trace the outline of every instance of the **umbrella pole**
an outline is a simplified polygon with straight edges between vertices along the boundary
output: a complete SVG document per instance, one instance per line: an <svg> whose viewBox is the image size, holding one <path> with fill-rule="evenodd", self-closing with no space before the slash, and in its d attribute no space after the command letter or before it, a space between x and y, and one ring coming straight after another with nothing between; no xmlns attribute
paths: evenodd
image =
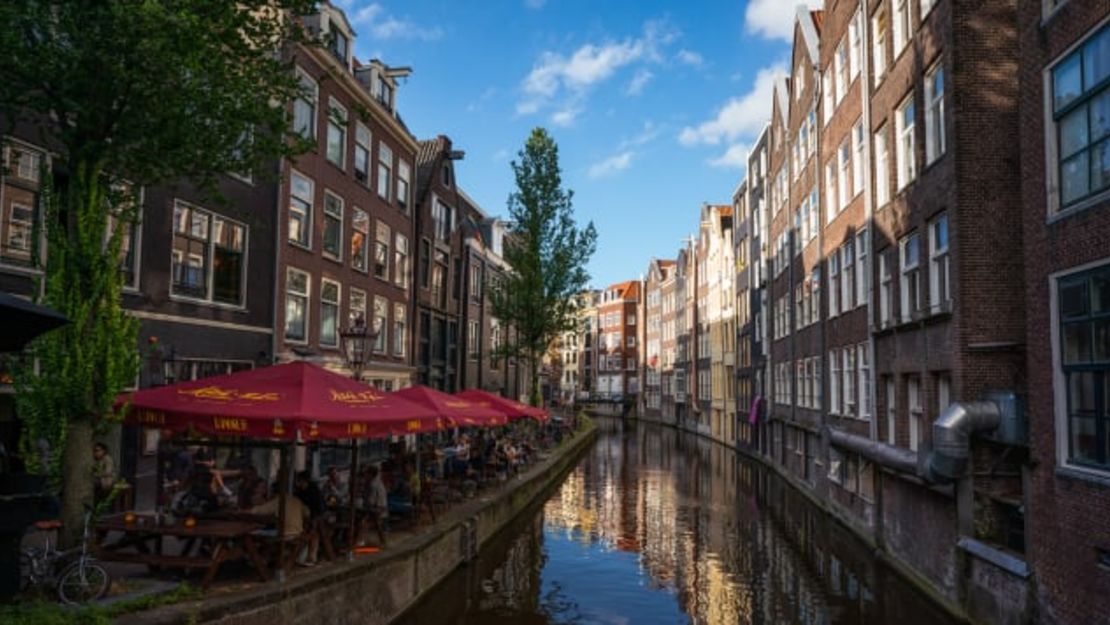
<svg viewBox="0 0 1110 625"><path fill-rule="evenodd" d="M352 439L352 448L351 463L349 479L349 505L348 528L349 547L348 560L353 560L357 549L357 539L356 508L355 504L356 494L356 480L358 473L359 450L358 439Z"/></svg>
<svg viewBox="0 0 1110 625"><path fill-rule="evenodd" d="M285 541L284 533L286 510L286 497L289 481L289 459L291 455L289 451L290 444L281 446L280 454L278 480L278 498L279 502L277 536L277 542L279 546L278 568L275 580L281 583L285 581L286 562Z"/></svg>

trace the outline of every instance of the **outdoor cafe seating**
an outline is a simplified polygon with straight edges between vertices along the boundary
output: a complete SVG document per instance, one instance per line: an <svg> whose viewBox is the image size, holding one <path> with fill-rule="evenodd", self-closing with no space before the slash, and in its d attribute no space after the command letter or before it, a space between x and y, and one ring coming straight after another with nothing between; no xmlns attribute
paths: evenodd
<svg viewBox="0 0 1110 625"><path fill-rule="evenodd" d="M125 511L102 517L96 525L97 553L102 560L147 564L152 570L202 570L201 587L209 586L224 565L237 561L261 581L288 573L295 562L307 564L358 553L365 536L377 533L379 546L384 547L387 529L416 526L425 518L433 522L453 502L464 497L466 474L472 469L476 488L496 480L483 463L498 465L493 456L475 450L474 461L459 473L457 463L444 471L441 461L448 431L489 442L489 450L535 448L507 431L509 423L547 418L545 412L478 391L450 395L423 386L387 393L303 361L123 394L116 405L126 424L161 431L154 511ZM530 456L522 451L513 460L525 461Z"/></svg>

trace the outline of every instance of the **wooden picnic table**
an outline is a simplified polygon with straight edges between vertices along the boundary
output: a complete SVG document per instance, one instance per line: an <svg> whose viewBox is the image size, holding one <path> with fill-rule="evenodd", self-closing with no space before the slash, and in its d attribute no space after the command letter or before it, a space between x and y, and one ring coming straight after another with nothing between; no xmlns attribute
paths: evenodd
<svg viewBox="0 0 1110 625"><path fill-rule="evenodd" d="M205 569L201 587L208 588L223 562L248 558L263 582L269 579L268 568L255 540L255 532L263 527L260 523L229 519L197 519L194 526L188 528L180 518L173 524L156 524L154 515L136 515L133 521L127 522L124 513L101 517L96 526L96 556L105 561L144 563L153 567L188 568ZM166 537L175 537L187 545L180 556L162 553L162 539ZM209 554L189 554L197 540L210 544ZM110 531L122 533L123 537L114 543L105 544L104 539ZM128 547L135 547L135 552L123 551ZM156 544L153 549L150 544L153 540Z"/></svg>

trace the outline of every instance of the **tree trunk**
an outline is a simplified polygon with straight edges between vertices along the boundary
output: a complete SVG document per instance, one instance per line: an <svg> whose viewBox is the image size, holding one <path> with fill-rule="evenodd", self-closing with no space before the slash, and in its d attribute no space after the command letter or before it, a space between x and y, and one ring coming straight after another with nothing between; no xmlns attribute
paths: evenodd
<svg viewBox="0 0 1110 625"><path fill-rule="evenodd" d="M82 536L85 504L93 505L92 457L93 431L91 422L83 417L68 422L64 454L62 461L62 474L64 486L61 497L61 519L63 526L60 536L62 546L67 547L77 544Z"/></svg>
<svg viewBox="0 0 1110 625"><path fill-rule="evenodd" d="M541 398L539 374L539 362L536 354L532 352L529 359L531 374L531 384L530 403L536 407L541 407L542 403Z"/></svg>

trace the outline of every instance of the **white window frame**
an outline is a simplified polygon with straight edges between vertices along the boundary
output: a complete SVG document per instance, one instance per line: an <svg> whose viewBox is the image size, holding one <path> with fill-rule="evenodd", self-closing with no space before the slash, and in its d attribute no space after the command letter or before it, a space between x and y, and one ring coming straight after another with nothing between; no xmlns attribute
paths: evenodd
<svg viewBox="0 0 1110 625"><path fill-rule="evenodd" d="M370 228L371 220L368 212L361 209L358 206L352 207L352 220L350 245L347 247L350 254L351 267L355 270L364 274L368 274L371 260L369 242L370 244ZM364 266L360 267L355 265L358 255L354 253L354 236L362 234L361 249L360 249L363 260ZM363 225L360 229L359 225L360 221Z"/></svg>
<svg viewBox="0 0 1110 625"><path fill-rule="evenodd" d="M288 208L289 213L297 213L302 215L304 236L304 241L292 238L291 215L287 216L286 222L287 232L287 241L292 244L310 250L312 249L314 229L315 187L315 181L311 178L300 173L291 169ZM296 185L293 180L297 178L306 181L308 185L309 197L304 197L295 193ZM299 200L307 204L306 208L295 205L294 199Z"/></svg>
<svg viewBox="0 0 1110 625"><path fill-rule="evenodd" d="M829 286L829 314L830 319L840 314L841 310L840 299L840 257L839 250L835 250L830 254L826 260L828 266Z"/></svg>
<svg viewBox="0 0 1110 625"><path fill-rule="evenodd" d="M294 124L296 124L296 112L297 102L302 102L311 107L311 122L308 127L309 134L305 135L299 128L294 127L294 130L300 133L305 139L312 140L318 140L319 87L316 80L305 70L299 66L296 66L296 70L297 76L302 86L307 87L311 87L311 103L305 97L298 97L294 103Z"/></svg>
<svg viewBox="0 0 1110 625"><path fill-rule="evenodd" d="M366 169L363 173L364 177L363 181L358 179L360 173L357 164L357 157L353 159L353 164L352 169L356 179L359 183L365 186L370 186L373 174L372 141L372 134L369 128L360 121L356 121L355 130L354 150L356 155L361 151L365 154L365 165Z"/></svg>
<svg viewBox="0 0 1110 625"><path fill-rule="evenodd" d="M891 195L890 191L889 162L889 147L887 125L883 124L873 135L875 158L875 196L877 208L882 208L890 201Z"/></svg>
<svg viewBox="0 0 1110 625"><path fill-rule="evenodd" d="M947 213L942 213L928 223L930 268L929 272L929 301L931 310L938 311L951 299L950 264L949 246L951 233ZM939 245L936 228L944 223L945 239L943 246Z"/></svg>
<svg viewBox="0 0 1110 625"><path fill-rule="evenodd" d="M861 307L867 304L868 296L868 287L870 276L867 264L869 254L868 252L869 242L868 235L869 231L865 228L856 235L855 243L856 259L856 270L857 274L855 279L856 287L856 306Z"/></svg>
<svg viewBox="0 0 1110 625"><path fill-rule="evenodd" d="M847 206L851 198L850 185L851 152L850 137L846 137L837 149L838 173L837 177L838 193L837 197L838 201L838 210L843 211Z"/></svg>
<svg viewBox="0 0 1110 625"><path fill-rule="evenodd" d="M395 231L394 236L394 276L393 281L395 285L403 289L407 289L410 281L411 254L409 246L409 241L408 237L399 231Z"/></svg>
<svg viewBox="0 0 1110 625"><path fill-rule="evenodd" d="M907 389L907 410L909 422L909 449L912 451L917 451L921 442L922 434L921 430L923 415L923 410L921 402L921 378L915 374L907 377L906 383Z"/></svg>
<svg viewBox="0 0 1110 625"><path fill-rule="evenodd" d="M407 310L405 304L394 302L393 307L393 343L392 352L394 356L402 358L406 355L407 347L408 328L407 321Z"/></svg>
<svg viewBox="0 0 1110 625"><path fill-rule="evenodd" d="M312 276L309 272L289 266L287 268L284 286L285 296L285 307L283 315L284 327L282 331L284 343L303 345L308 344L310 336L311 306ZM289 319L289 297L303 298L303 338L299 339L290 338L288 333ZM302 294L289 291L290 278L291 274L299 274L304 276L305 290Z"/></svg>
<svg viewBox="0 0 1110 625"><path fill-rule="evenodd" d="M879 255L880 291L879 297L880 321L880 327L886 327L893 323L894 318L895 304L893 294L893 269L892 264L889 258L889 252L885 252Z"/></svg>
<svg viewBox="0 0 1110 625"><path fill-rule="evenodd" d="M841 367L839 349L834 349L829 351L828 358L830 365L830 382L829 386L830 392L830 413L840 415L842 412L840 393L841 389Z"/></svg>
<svg viewBox="0 0 1110 625"><path fill-rule="evenodd" d="M930 165L942 156L946 151L945 110L944 101L944 70L942 61L938 61L926 74L924 80L924 87L926 111L925 119L926 123L926 164ZM939 91L936 89L939 83Z"/></svg>
<svg viewBox="0 0 1110 625"><path fill-rule="evenodd" d="M908 0L892 0L892 27L893 33L892 38L894 57L896 60L907 46L912 35L911 28L909 6Z"/></svg>
<svg viewBox="0 0 1110 625"><path fill-rule="evenodd" d="M899 317L902 322L910 321L915 313L920 309L920 234L915 232L907 235L899 241L900 294ZM916 252L916 258L910 259L908 252L912 241Z"/></svg>
<svg viewBox="0 0 1110 625"><path fill-rule="evenodd" d="M329 97L328 107L327 132L325 150L325 157L328 162L344 170L346 165L347 141L349 118L347 108L333 97ZM331 151L333 131L338 134L339 150L338 160L333 159Z"/></svg>
<svg viewBox="0 0 1110 625"><path fill-rule="evenodd" d="M858 418L870 421L872 412L871 391L871 375L869 345L867 342L856 345L858 378L857 389L857 408Z"/></svg>
<svg viewBox="0 0 1110 625"><path fill-rule="evenodd" d="M857 78L860 72L862 63L862 42L861 38L862 12L857 9L849 24L849 36L848 34L849 45L850 79L853 81Z"/></svg>
<svg viewBox="0 0 1110 625"><path fill-rule="evenodd" d="M323 211L324 215L324 225L321 242L321 253L323 257L329 259L342 263L345 244L344 233L344 225L346 208L344 198L340 195L325 188L324 195ZM338 249L337 253L333 253L327 250L324 238L327 235L329 219L338 223ZM329 197L337 201L338 212L329 210L328 201Z"/></svg>
<svg viewBox="0 0 1110 625"><path fill-rule="evenodd" d="M896 148L897 190L901 191L916 178L916 145L915 140L916 118L916 111L914 103L914 95L912 90L907 97L901 102L896 110Z"/></svg>
<svg viewBox="0 0 1110 625"><path fill-rule="evenodd" d="M389 282L391 277L392 249L391 251L392 239L392 228L386 223L379 218L375 224L373 246L373 257L371 261L373 269L371 274L376 278L383 281ZM378 272L379 260L379 256L382 252L382 245L384 245L384 265L380 276ZM384 241L381 239L384 232Z"/></svg>
<svg viewBox="0 0 1110 625"><path fill-rule="evenodd" d="M391 201L392 186L393 156L393 152L385 142L379 140L378 161L378 177L376 189L377 195L387 203Z"/></svg>
<svg viewBox="0 0 1110 625"><path fill-rule="evenodd" d="M397 201L403 212L408 212L411 201L411 167L409 163L402 159L398 159L397 167L398 177L398 182L396 188Z"/></svg>
<svg viewBox="0 0 1110 625"><path fill-rule="evenodd" d="M388 351L389 321L390 307L390 303L388 299L378 295L373 296L372 311L372 320L373 328L377 333L377 339L372 349L374 354L385 355ZM378 304L381 304L384 315L378 318Z"/></svg>
<svg viewBox="0 0 1110 625"><path fill-rule="evenodd" d="M871 33L873 69L872 79L873 87L880 84L888 69L887 49L889 38L886 27L889 21L885 9L876 12L871 21Z"/></svg>
<svg viewBox="0 0 1110 625"><path fill-rule="evenodd" d="M852 188L851 197L854 198L863 192L864 183L865 161L864 152L866 143L864 137L862 118L856 122L851 131L852 143Z"/></svg>
<svg viewBox="0 0 1110 625"><path fill-rule="evenodd" d="M340 342L339 336L341 331L342 315L342 286L340 282L322 277L320 291L320 308L319 319L320 325L318 335L318 343L321 348L330 349L338 349ZM335 332L333 337L325 337L323 325L325 317L324 306L335 306ZM325 300L326 286L334 286L336 295L334 300Z"/></svg>
<svg viewBox="0 0 1110 625"><path fill-rule="evenodd" d="M207 209L202 208L184 200L174 198L174 209L179 205L185 207L193 213L202 213L206 216L207 235L207 245L205 262L205 293L203 297L185 293L174 293L173 263L175 258L182 255L173 247L173 240L176 235L176 219L172 220L170 237L171 243L171 271L169 293L171 300L194 302L216 307L242 310L246 304L249 275L248 269L250 232L248 225ZM215 300L215 258L217 243L216 222L220 222L241 228L243 234L239 301L234 303Z"/></svg>

